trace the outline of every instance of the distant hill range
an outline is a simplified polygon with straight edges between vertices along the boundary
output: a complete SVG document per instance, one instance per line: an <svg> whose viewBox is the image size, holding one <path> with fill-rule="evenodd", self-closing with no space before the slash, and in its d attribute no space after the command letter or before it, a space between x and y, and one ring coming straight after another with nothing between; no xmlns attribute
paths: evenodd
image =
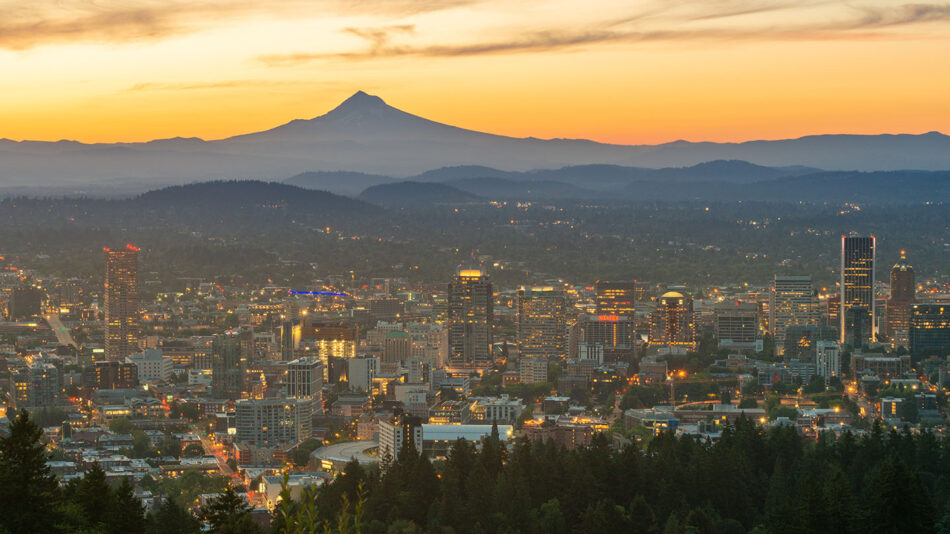
<svg viewBox="0 0 950 534"><path fill-rule="evenodd" d="M535 180L561 182L585 189L604 188L612 172L616 177L614 187L635 178L637 172L650 175L642 180L655 181L658 176L651 169L665 168L664 180L745 183L807 173L800 166L841 171L950 170L950 137L937 132L918 135L819 135L787 140L734 143L677 142L647 146L610 145L585 140L518 138L483 133L434 122L391 107L379 98L359 91L330 112L309 120L296 120L269 130L212 141L195 138L173 138L140 143L85 144L73 141L44 142L0 140L0 188L18 187L97 192L109 186L142 191L165 185L220 179L252 179L275 181L294 176L290 183L311 187L309 180L336 182L333 190L353 195L392 176L400 180L448 182L447 173L455 173L451 180L478 178L521 179L508 174L542 169L559 169L555 171L536 171ZM442 177L432 178L427 171L445 167L453 170L440 170ZM748 163L746 168L718 161L741 160ZM698 178L694 166L710 162ZM596 185L581 181L584 176L597 177Z"/></svg>
<svg viewBox="0 0 950 534"><path fill-rule="evenodd" d="M359 199L384 206L407 206L423 204L452 204L470 202L482 200L476 195L445 184L406 181L376 185L368 188L359 195Z"/></svg>
<svg viewBox="0 0 950 534"><path fill-rule="evenodd" d="M462 166L441 168L421 173L407 181L380 175L361 175L362 183L372 183L358 198L382 205L410 205L498 200L606 200L615 201L746 200L806 202L822 201L894 203L950 202L950 171L880 171L876 172L828 171L805 167L764 167L741 161L713 161L689 167L653 169L607 165L570 166L558 169L520 172L505 171L482 166ZM338 177L349 173L310 173L287 180L303 187L329 190L335 193L353 196L353 185Z"/></svg>
<svg viewBox="0 0 950 534"><path fill-rule="evenodd" d="M257 181L211 181L164 188L147 192L124 202L141 209L186 211L191 210L219 213L225 211L283 210L291 214L319 212L324 213L351 213L374 208L365 202L324 191L310 190L287 184Z"/></svg>

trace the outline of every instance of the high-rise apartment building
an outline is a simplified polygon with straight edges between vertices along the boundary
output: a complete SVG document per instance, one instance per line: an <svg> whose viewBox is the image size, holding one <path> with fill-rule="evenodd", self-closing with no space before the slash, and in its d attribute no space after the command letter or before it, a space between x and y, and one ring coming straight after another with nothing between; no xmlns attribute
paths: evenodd
<svg viewBox="0 0 950 534"><path fill-rule="evenodd" d="M285 382L287 398L311 401L312 413L322 414L322 391L324 380L323 365L319 358L301 358L287 363L287 372Z"/></svg>
<svg viewBox="0 0 950 534"><path fill-rule="evenodd" d="M533 384L548 382L548 359L541 357L529 357L521 356L519 363L519 379L522 384Z"/></svg>
<svg viewBox="0 0 950 534"><path fill-rule="evenodd" d="M916 295L915 275L913 267L907 262L906 251L902 250L898 261L892 268L890 272L890 294L886 303L885 324L885 332L887 339L894 347L901 346L907 346L910 314L910 306L915 303Z"/></svg>
<svg viewBox="0 0 950 534"><path fill-rule="evenodd" d="M656 309L650 316L649 344L657 346L682 347L689 349L695 348L696 336L695 316L692 299L677 291L668 291L662 295L658 301Z"/></svg>
<svg viewBox="0 0 950 534"><path fill-rule="evenodd" d="M817 325L820 317L819 313L818 302L810 276L782 276L776 275L773 282L769 304L770 318L769 322L774 338L776 349L779 354L784 354L786 346L786 330L792 326L798 326Z"/></svg>
<svg viewBox="0 0 950 534"><path fill-rule="evenodd" d="M817 374L825 379L826 385L834 377L841 377L841 369L840 346L836 341L826 340L820 340L815 342L816 356L816 366Z"/></svg>
<svg viewBox="0 0 950 534"><path fill-rule="evenodd" d="M449 351L449 359L448 366L452 368L474 368L479 369L488 367L492 363L493 325L493 298L492 285L488 276L481 268L460 268L456 270L456 275L448 287L448 301L447 320Z"/></svg>
<svg viewBox="0 0 950 534"><path fill-rule="evenodd" d="M422 451L423 439L422 420L417 417L405 415L399 415L390 420L380 420L379 425L379 459L394 460L398 457L404 446L414 446L420 455Z"/></svg>
<svg viewBox="0 0 950 534"><path fill-rule="evenodd" d="M363 354L351 359L347 360L347 380L350 388L357 391L370 392L373 384L373 380L379 372L379 362L378 358L368 355Z"/></svg>
<svg viewBox="0 0 950 534"><path fill-rule="evenodd" d="M566 322L567 302L563 291L550 286L522 288L518 291L518 340L521 357L550 357L565 358L567 354L566 347L567 331Z"/></svg>
<svg viewBox="0 0 950 534"><path fill-rule="evenodd" d="M849 237L842 235L841 242L840 291L841 296L839 341L853 340L856 345L875 340L873 330L875 323L874 299L875 279L874 267L876 258L876 239L873 235L868 237ZM849 323L853 326L864 321L853 320L858 314L852 313L849 321L848 309L863 308L868 318L865 331L860 334L860 340L854 340L854 334L848 330Z"/></svg>
<svg viewBox="0 0 950 534"><path fill-rule="evenodd" d="M633 317L635 312L635 305L637 293L637 286L636 282L619 282L599 281L595 282L595 301L597 314L602 315L615 315Z"/></svg>
<svg viewBox="0 0 950 534"><path fill-rule="evenodd" d="M99 361L87 367L84 371L83 382L85 386L97 389L122 389L133 388L138 385L138 367L134 364L125 362L111 361Z"/></svg>
<svg viewBox="0 0 950 534"><path fill-rule="evenodd" d="M312 430L311 401L306 400L270 398L268 399L244 399L236 402L235 411L236 441L256 447L278 447L310 439Z"/></svg>
<svg viewBox="0 0 950 534"><path fill-rule="evenodd" d="M105 337L105 353L108 360L123 361L134 352L138 351L139 309L137 286L137 259L139 249L131 245L127 245L122 249L113 250L105 247L105 281L104 285Z"/></svg>
<svg viewBox="0 0 950 534"><path fill-rule="evenodd" d="M63 383L62 376L57 367L51 363L37 362L28 365L17 372L13 373L14 399L17 403L19 408L28 407L45 407L59 405Z"/></svg>

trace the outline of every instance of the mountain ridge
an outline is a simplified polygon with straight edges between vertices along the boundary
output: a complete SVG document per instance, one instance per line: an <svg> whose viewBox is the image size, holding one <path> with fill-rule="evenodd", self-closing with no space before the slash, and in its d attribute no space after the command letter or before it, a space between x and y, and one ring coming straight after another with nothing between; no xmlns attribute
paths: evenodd
<svg viewBox="0 0 950 534"><path fill-rule="evenodd" d="M339 170L396 177L404 180L439 167L478 165L513 172L597 164L650 168L684 167L714 160L741 160L764 167L802 166L833 170L950 170L950 136L934 131L923 134L821 134L774 141L758 140L730 143L676 141L657 145L616 145L581 139L548 139L511 137L439 123L390 106L382 98L359 91L331 110L310 119L296 119L259 132L252 132L215 140L192 137L173 137L133 143L85 143L69 140L49 142L0 140L0 186L69 186L124 182L144 182L154 187L215 179L245 179L278 180L306 172Z"/></svg>

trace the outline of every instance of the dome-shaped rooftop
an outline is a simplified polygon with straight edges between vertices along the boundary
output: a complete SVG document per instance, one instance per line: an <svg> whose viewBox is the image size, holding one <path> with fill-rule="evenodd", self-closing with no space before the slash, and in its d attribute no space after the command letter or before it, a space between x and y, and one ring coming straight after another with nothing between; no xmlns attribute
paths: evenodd
<svg viewBox="0 0 950 534"><path fill-rule="evenodd" d="M897 271L913 271L913 266L908 263L906 257L906 251L901 249L900 254L900 258L898 262L894 264L892 270Z"/></svg>
<svg viewBox="0 0 950 534"><path fill-rule="evenodd" d="M684 298L684 294L674 291L668 291L660 297L664 299L669 298Z"/></svg>

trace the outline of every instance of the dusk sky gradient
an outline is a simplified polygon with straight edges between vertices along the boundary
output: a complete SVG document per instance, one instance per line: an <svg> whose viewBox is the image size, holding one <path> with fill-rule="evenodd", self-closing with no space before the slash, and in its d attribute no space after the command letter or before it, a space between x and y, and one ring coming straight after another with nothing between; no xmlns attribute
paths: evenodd
<svg viewBox="0 0 950 534"><path fill-rule="evenodd" d="M138 141L176 136L213 139L270 128L288 121L323 114L357 90L364 90L405 111L465 128L513 136L587 138L605 142L642 144L684 140L735 141L785 138L824 133L950 133L950 2L905 3L885 0L824 1L672 0L519 1L503 0L392 1L102 0L0 1L0 137L22 140Z"/></svg>

